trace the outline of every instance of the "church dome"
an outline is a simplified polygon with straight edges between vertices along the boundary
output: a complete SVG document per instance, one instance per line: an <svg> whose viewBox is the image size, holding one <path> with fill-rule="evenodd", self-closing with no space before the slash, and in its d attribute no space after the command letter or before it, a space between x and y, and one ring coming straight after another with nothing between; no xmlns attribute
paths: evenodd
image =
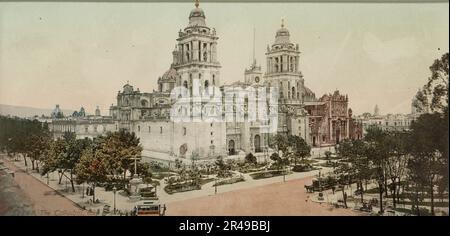
<svg viewBox="0 0 450 236"><path fill-rule="evenodd" d="M277 29L275 40L275 44L289 44L290 42L290 34L288 29L284 27L284 19L282 19L281 27L278 31Z"/></svg>
<svg viewBox="0 0 450 236"><path fill-rule="evenodd" d="M204 11L200 8L198 7L198 3L196 3L196 8L195 8L190 12L189 19L189 27L199 26L206 27L205 18L206 18L205 15Z"/></svg>
<svg viewBox="0 0 450 236"><path fill-rule="evenodd" d="M290 43L290 34L288 30L289 29L284 28L284 26L283 26L276 32L275 43L276 44L286 44Z"/></svg>
<svg viewBox="0 0 450 236"><path fill-rule="evenodd" d="M161 81L175 81L178 75L177 71L173 68L170 68L169 70L165 72L161 78Z"/></svg>

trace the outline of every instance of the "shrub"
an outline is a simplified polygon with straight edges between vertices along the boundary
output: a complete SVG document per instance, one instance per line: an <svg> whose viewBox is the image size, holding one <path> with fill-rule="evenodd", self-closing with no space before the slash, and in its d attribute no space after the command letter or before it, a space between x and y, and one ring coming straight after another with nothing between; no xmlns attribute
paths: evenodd
<svg viewBox="0 0 450 236"><path fill-rule="evenodd" d="M246 155L245 157L245 161L246 163L255 164L256 166L257 162L257 158L251 153L250 153Z"/></svg>
<svg viewBox="0 0 450 236"><path fill-rule="evenodd" d="M292 171L297 172L306 172L314 170L314 168L309 164L305 164L307 165L298 165L293 167Z"/></svg>

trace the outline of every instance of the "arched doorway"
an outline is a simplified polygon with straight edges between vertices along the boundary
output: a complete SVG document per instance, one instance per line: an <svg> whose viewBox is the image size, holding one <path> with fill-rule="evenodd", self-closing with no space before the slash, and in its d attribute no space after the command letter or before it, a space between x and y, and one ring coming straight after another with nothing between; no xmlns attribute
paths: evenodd
<svg viewBox="0 0 450 236"><path fill-rule="evenodd" d="M336 128L335 134L336 140L336 144L339 144L340 142L340 128L339 124Z"/></svg>
<svg viewBox="0 0 450 236"><path fill-rule="evenodd" d="M235 155L235 144L234 140L230 140L228 144L228 154L231 155Z"/></svg>
<svg viewBox="0 0 450 236"><path fill-rule="evenodd" d="M261 144L260 135L255 135L254 140L255 153L263 151L261 149Z"/></svg>

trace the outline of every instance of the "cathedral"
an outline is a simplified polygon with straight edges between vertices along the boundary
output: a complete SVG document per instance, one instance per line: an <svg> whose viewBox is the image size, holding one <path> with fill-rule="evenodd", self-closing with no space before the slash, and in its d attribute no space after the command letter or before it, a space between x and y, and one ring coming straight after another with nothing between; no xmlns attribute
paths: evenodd
<svg viewBox="0 0 450 236"><path fill-rule="evenodd" d="M111 104L109 116L101 116L97 111L95 116L77 116L53 119L51 128L57 137L64 131L74 131L78 137L94 137L109 131L127 130L136 134L140 139L143 150L142 155L144 160L171 163L176 159L187 160L195 159L202 160L213 160L219 156L231 158L243 158L247 153L252 153L260 160L267 158L273 151L269 146L270 138L277 134L288 134L300 136L312 147L332 146L338 144L341 140L362 138L361 125L352 118L352 111L348 107L348 97L336 91L332 94L327 94L319 98L305 85L305 81L299 68L300 56L299 45L291 41L290 33L283 23L276 32L274 42L266 48L266 72L262 71L256 60L244 72L244 82L238 81L228 85L221 84L220 70L221 65L217 58L217 46L219 39L217 32L206 24L205 13L196 1L195 8L190 12L188 25L178 32L177 43L172 53L172 63L167 71L157 79L158 89L152 92L142 92L127 82L117 94L116 104ZM249 119L260 116L251 105L269 104L270 97L263 96L263 91L277 91L275 104L269 107L263 116L268 115L268 119ZM209 110L217 119L203 120L203 113L198 111ZM237 90L249 92L241 100L236 98ZM225 93L232 91L236 93L228 101ZM191 119L173 120L180 114ZM184 91L188 96L178 95L175 90ZM242 107L243 118L239 119L237 115ZM227 101L231 102L231 108L227 108ZM207 96L194 97L199 93Z"/></svg>

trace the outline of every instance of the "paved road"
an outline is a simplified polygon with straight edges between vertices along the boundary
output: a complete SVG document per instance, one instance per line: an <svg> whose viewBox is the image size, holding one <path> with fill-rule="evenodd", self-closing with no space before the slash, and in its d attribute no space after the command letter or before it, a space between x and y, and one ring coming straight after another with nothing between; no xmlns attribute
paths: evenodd
<svg viewBox="0 0 450 236"><path fill-rule="evenodd" d="M25 200L18 199L17 202L23 201L31 207L34 215L91 215L89 212L80 208L72 201L62 196L54 190L32 176L31 176L22 170L18 169L15 165L3 157L4 165L15 172L14 182L17 184L16 191L20 189L20 195L25 196ZM4 209L8 209L9 207L5 205ZM0 202L0 204L7 204L4 202ZM2 214L1 210L0 214Z"/></svg>
<svg viewBox="0 0 450 236"><path fill-rule="evenodd" d="M307 177L307 178L291 180L284 183L280 182L258 187L227 192L215 195L168 203L167 206L167 215L199 216L208 215L235 215L240 216L244 215L257 216L282 216L287 215L310 216L342 216L363 215L350 209L336 209L325 203L321 204L312 202L308 197L312 196L307 194L304 188L304 184L310 184L313 177Z"/></svg>

